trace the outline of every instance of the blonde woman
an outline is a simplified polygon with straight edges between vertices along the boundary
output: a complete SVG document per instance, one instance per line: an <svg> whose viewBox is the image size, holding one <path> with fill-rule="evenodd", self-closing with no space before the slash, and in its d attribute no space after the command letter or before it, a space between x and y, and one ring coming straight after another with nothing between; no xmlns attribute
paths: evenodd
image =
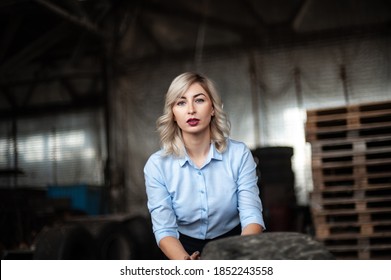
<svg viewBox="0 0 391 280"><path fill-rule="evenodd" d="M187 72L180 75L173 80L166 95L164 113L157 121L157 127L160 137L162 148L150 156L145 166L144 171L149 210L151 215L156 242L168 259L199 259L203 248L208 241L234 235L260 234L265 227L262 212L262 205L257 184L256 165L250 151L244 143L232 140L229 136L230 128L229 122L223 110L221 100L212 81L206 77L196 73Z"/></svg>

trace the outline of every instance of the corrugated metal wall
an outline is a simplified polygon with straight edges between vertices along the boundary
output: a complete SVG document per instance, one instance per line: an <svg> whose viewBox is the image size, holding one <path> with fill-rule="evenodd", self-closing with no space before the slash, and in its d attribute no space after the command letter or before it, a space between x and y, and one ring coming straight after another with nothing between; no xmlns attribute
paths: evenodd
<svg viewBox="0 0 391 280"><path fill-rule="evenodd" d="M145 211L146 207L143 172L143 167L149 155L159 148L158 136L155 132L155 120L162 113L164 96L170 83L175 76L185 71L200 71L215 81L223 99L225 109L232 123L232 137L245 142L251 148L262 146L294 146L293 167L296 178L296 190L298 203L304 205L308 204L308 194L312 187L309 144L304 141L305 109L321 108L338 105L391 99L391 76L390 65L391 51L389 38L364 37L333 41L320 41L315 43L297 46L283 46L276 48L267 47L257 50L214 53L205 53L194 62L194 57L185 57L180 60L162 60L143 64L129 65L126 75L121 77L114 94L112 127L113 137L117 143L114 156L125 174L126 196L125 208L129 211Z"/></svg>

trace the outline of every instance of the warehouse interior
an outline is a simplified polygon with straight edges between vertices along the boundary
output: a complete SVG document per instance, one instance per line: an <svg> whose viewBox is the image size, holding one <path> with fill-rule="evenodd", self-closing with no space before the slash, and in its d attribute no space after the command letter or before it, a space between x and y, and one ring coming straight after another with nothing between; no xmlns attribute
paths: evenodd
<svg viewBox="0 0 391 280"><path fill-rule="evenodd" d="M5 0L0 2L0 252L3 259L155 259L161 257L152 235L145 191L143 168L149 156L160 147L155 121L163 112L164 96L173 78L186 71L200 72L211 78L216 84L231 124L231 137L247 144L258 164L260 190L268 232L298 232L312 236L321 242L339 259L391 259L391 2L387 0L206 0L198 1L164 0ZM61 243L70 245L60 254L52 248ZM98 243L104 249L91 255L89 250ZM108 245L107 235L115 241Z"/></svg>

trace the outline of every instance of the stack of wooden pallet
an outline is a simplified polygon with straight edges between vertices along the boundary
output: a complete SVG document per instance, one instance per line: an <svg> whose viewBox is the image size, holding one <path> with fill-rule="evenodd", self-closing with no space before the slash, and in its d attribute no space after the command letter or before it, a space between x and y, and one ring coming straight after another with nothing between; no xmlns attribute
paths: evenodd
<svg viewBox="0 0 391 280"><path fill-rule="evenodd" d="M306 137L312 148L312 164L314 188L310 198L312 215L317 239L322 242L339 259L391 259L391 101L385 102L361 104L349 106L307 111Z"/></svg>

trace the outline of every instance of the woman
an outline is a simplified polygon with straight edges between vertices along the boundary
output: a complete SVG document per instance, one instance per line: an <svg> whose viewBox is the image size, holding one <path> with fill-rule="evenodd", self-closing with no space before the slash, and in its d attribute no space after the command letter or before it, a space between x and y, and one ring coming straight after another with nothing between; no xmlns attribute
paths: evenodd
<svg viewBox="0 0 391 280"><path fill-rule="evenodd" d="M206 243L214 239L235 235L260 234L265 227L262 214L262 205L257 184L256 166L250 151L245 144L229 138L229 122L222 108L222 103L211 80L199 74L187 72L180 75L173 80L166 95L164 113L157 121L157 128L160 134L162 149L151 156L146 163L144 171L149 210L152 218L153 228L157 243L168 259L198 259Z"/></svg>

